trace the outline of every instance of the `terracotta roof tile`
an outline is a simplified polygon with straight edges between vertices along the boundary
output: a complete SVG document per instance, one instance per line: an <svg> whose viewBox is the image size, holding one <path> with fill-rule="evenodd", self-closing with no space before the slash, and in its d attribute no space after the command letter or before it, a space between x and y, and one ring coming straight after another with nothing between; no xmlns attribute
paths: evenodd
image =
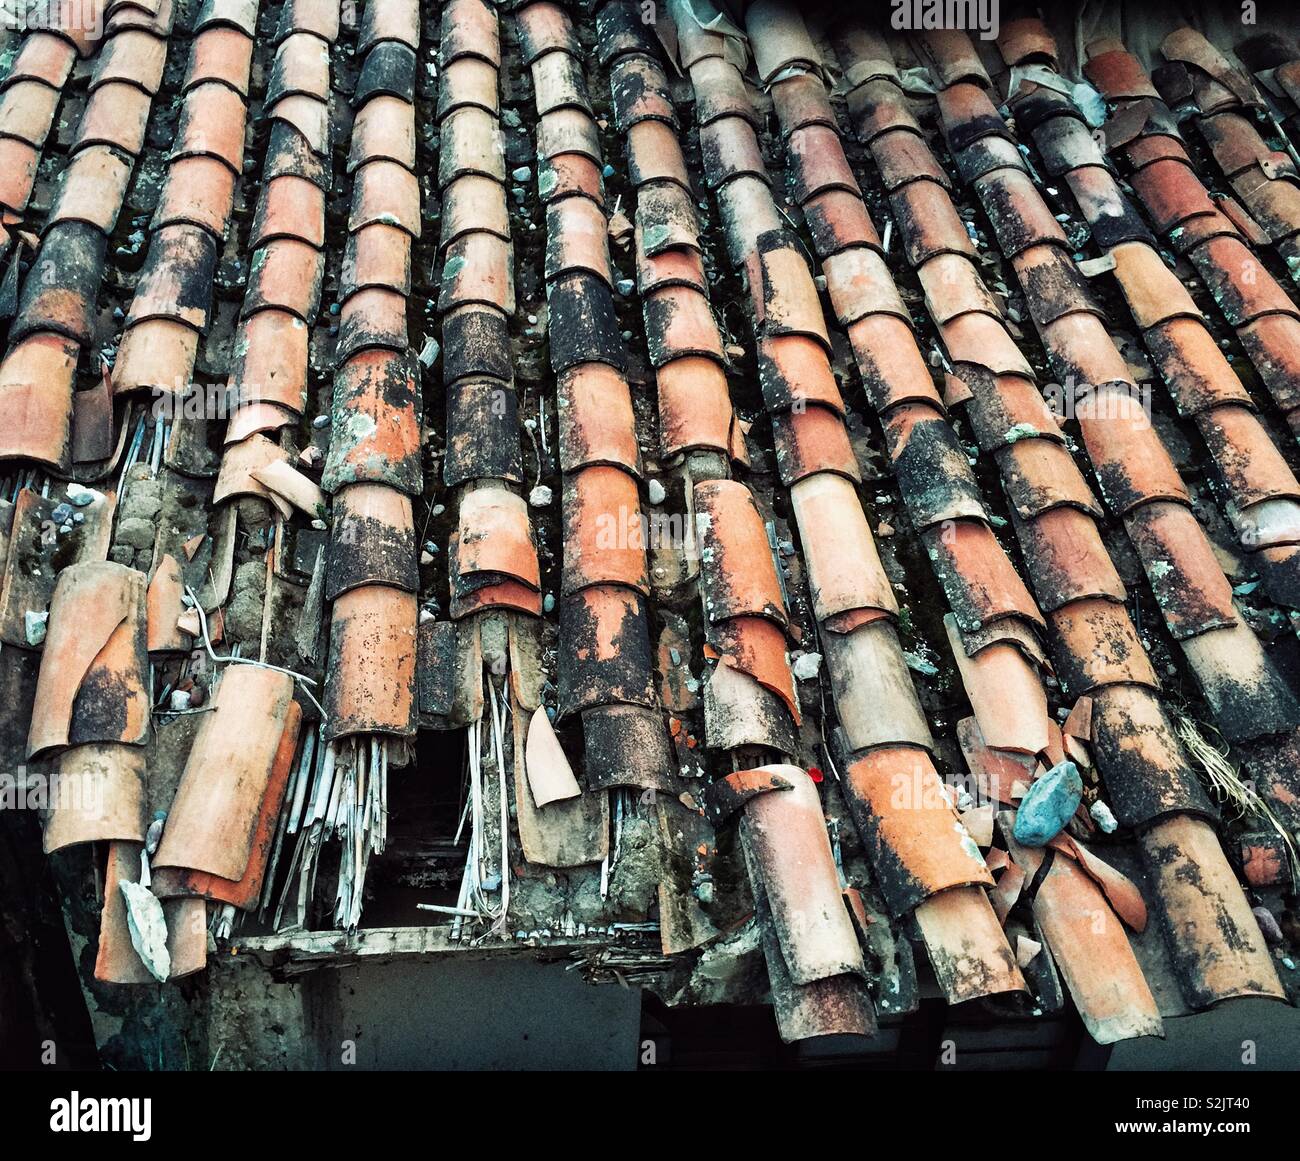
<svg viewBox="0 0 1300 1161"><path fill-rule="evenodd" d="M379 348L401 353L408 348L408 339L405 295L379 287L357 291L343 303L340 311L338 339L335 352L336 361L343 362L362 351Z"/></svg>
<svg viewBox="0 0 1300 1161"><path fill-rule="evenodd" d="M1101 517L1101 509L1067 450L1055 440L1030 438L1019 440L997 453L1004 483L1017 515L1029 520L1054 506L1071 505Z"/></svg>
<svg viewBox="0 0 1300 1161"><path fill-rule="evenodd" d="M413 0L398 0L390 4L367 4L361 13L361 26L357 40L357 52L368 52L383 40L395 40L414 48L420 48L420 5Z"/></svg>
<svg viewBox="0 0 1300 1161"><path fill-rule="evenodd" d="M186 323L163 317L152 317L127 328L120 341L113 369L113 389L115 394L124 394L143 389L177 392L189 382L201 335L198 330Z"/></svg>
<svg viewBox="0 0 1300 1161"><path fill-rule="evenodd" d="M722 341L707 298L693 287L669 286L655 291L646 297L644 304L647 342L651 363L656 367L685 356L707 356L725 365Z"/></svg>
<svg viewBox="0 0 1300 1161"><path fill-rule="evenodd" d="M448 246L445 253L439 297L439 309L444 312L469 303L480 303L494 307L508 315L514 314L515 298L513 271L513 248L510 242L489 233L477 231L462 236Z"/></svg>
<svg viewBox="0 0 1300 1161"><path fill-rule="evenodd" d="M626 355L610 292L603 282L591 275L579 272L553 280L548 289L550 355L553 371L559 373L581 363L599 361L623 370Z"/></svg>
<svg viewBox="0 0 1300 1161"><path fill-rule="evenodd" d="M865 144L870 144L876 136L891 129L906 128L919 133L921 128L907 105L897 80L880 78L871 80L852 90L847 97L848 110L859 138Z"/></svg>
<svg viewBox="0 0 1300 1161"><path fill-rule="evenodd" d="M658 256L671 249L700 251L698 218L691 198L680 186L670 183L657 182L642 188L638 193L636 216L636 243L638 258Z"/></svg>
<svg viewBox="0 0 1300 1161"><path fill-rule="evenodd" d="M598 586L586 588L560 601L560 639L566 643L559 660L558 691L560 713L565 715L598 705L616 704L653 705L655 701L653 666L645 601L639 593L623 586Z"/></svg>
<svg viewBox="0 0 1300 1161"><path fill-rule="evenodd" d="M783 132L787 136L797 130L812 125L822 125L836 130L837 122L824 86L819 77L807 72L792 72L772 84L771 91Z"/></svg>
<svg viewBox="0 0 1300 1161"><path fill-rule="evenodd" d="M592 117L583 110L562 107L538 118L538 158L552 160L563 154L573 153L586 158L599 166L601 155L598 128ZM655 122L643 122L634 127L634 131L642 140L649 141L654 130L661 126ZM633 183L638 184L657 176L653 171L639 172L634 170L632 174ZM656 160L652 148L647 147L643 157L648 165ZM680 176L684 177L684 168Z"/></svg>
<svg viewBox="0 0 1300 1161"><path fill-rule="evenodd" d="M841 147L837 131L824 125L808 125L789 134L788 147L793 173L793 187L796 199L800 204L830 189L841 189L860 194L859 187Z"/></svg>
<svg viewBox="0 0 1300 1161"><path fill-rule="evenodd" d="M701 558L701 580L708 619L715 622L742 615L767 617L783 627L788 621L783 594L762 518L747 487L734 481L699 482L693 491Z"/></svg>
<svg viewBox="0 0 1300 1161"><path fill-rule="evenodd" d="M558 155L538 162L538 190L544 202L571 195L578 195L588 197L599 205L604 205L604 187L601 167L588 157L572 153Z"/></svg>
<svg viewBox="0 0 1300 1161"><path fill-rule="evenodd" d="M252 38L242 30L229 27L215 26L207 29L195 37L183 86L183 92L209 81L226 84L243 97L248 96L253 44Z"/></svg>
<svg viewBox="0 0 1300 1161"><path fill-rule="evenodd" d="M1199 319L1180 317L1146 330L1144 338L1155 363L1161 367L1167 385L1180 411L1185 414L1194 416L1207 409L1227 403L1250 405L1250 396L1241 380L1223 358L1212 335Z"/></svg>
<svg viewBox="0 0 1300 1161"><path fill-rule="evenodd" d="M621 468L598 465L583 468L564 476L563 505L564 553L561 592L566 596L590 585L625 585L648 595L649 582L645 550L646 540L636 478Z"/></svg>
<svg viewBox="0 0 1300 1161"><path fill-rule="evenodd" d="M235 186L235 174L222 162L212 157L196 156L177 160L169 166L151 228L187 223L203 227L217 237L223 237L230 215Z"/></svg>
<svg viewBox="0 0 1300 1161"><path fill-rule="evenodd" d="M366 55L353 95L353 105L358 108L376 95L387 94L409 101L414 99L416 58L414 51L408 46L395 41L388 41L378 45Z"/></svg>
<svg viewBox="0 0 1300 1161"><path fill-rule="evenodd" d="M117 152L105 146L91 146L76 153L60 175L57 192L50 208L48 224L69 220L85 222L95 226L106 235L111 234L124 199L132 168Z"/></svg>
<svg viewBox="0 0 1300 1161"><path fill-rule="evenodd" d="M697 123L703 128L719 118L738 116L754 123L757 119L740 72L729 62L718 56L704 57L689 66L689 74L695 88Z"/></svg>
<svg viewBox="0 0 1300 1161"><path fill-rule="evenodd" d="M719 664L728 666L749 677L780 699L796 727L802 722L795 685L786 651L784 630L770 621L757 616L739 616L706 625L707 644L719 655Z"/></svg>
<svg viewBox="0 0 1300 1161"><path fill-rule="evenodd" d="M758 241L762 280L762 309L760 322L768 335L804 335L818 340L830 352L830 343L816 288L802 252L791 235L781 229L761 234Z"/></svg>
<svg viewBox="0 0 1300 1161"><path fill-rule="evenodd" d="M5 90L0 102L0 134L18 139L38 148L43 145L51 127L60 96L60 90L51 88L42 80L19 80ZM147 102L149 97L141 91L140 96Z"/></svg>
<svg viewBox="0 0 1300 1161"><path fill-rule="evenodd" d="M546 211L546 249L544 271L547 280L576 271L585 271L595 275L612 288L613 280L609 257L607 224L604 214L596 204L585 198L566 198L549 204Z"/></svg>
<svg viewBox="0 0 1300 1161"><path fill-rule="evenodd" d="M459 513L458 584L464 592L494 578L510 577L537 590L541 586L536 552L529 523L527 506L523 499L514 493L502 488L479 488L462 496ZM469 579L480 573L488 574L484 581L475 582Z"/></svg>
<svg viewBox="0 0 1300 1161"><path fill-rule="evenodd" d="M66 567L59 575L52 600L26 755L28 759L67 747L103 743L138 745L146 741L150 727L144 574L111 562L87 562ZM102 835L106 838L129 837L133 835Z"/></svg>
<svg viewBox="0 0 1300 1161"><path fill-rule="evenodd" d="M415 145L414 122L410 104L395 97L380 95L367 102L355 116L347 166L350 173L370 161L381 161L398 165L413 171L415 166ZM385 181L392 180L386 172ZM394 184L401 184L400 178Z"/></svg>
<svg viewBox="0 0 1300 1161"><path fill-rule="evenodd" d="M1026 569L1039 604L1044 612L1052 613L1071 603L1093 597L1102 597L1121 602L1127 600L1127 591L1103 545L1092 516L1077 508L1056 506L1030 521L1015 520L1015 527L1026 563Z"/></svg>
<svg viewBox="0 0 1300 1161"><path fill-rule="evenodd" d="M314 246L296 239L281 237L271 241L257 251L251 262L244 308L245 315L269 308L285 309L307 322L313 321L318 304L325 257ZM166 229L184 230L183 226Z"/></svg>
<svg viewBox="0 0 1300 1161"><path fill-rule="evenodd" d="M770 182L756 134L750 122L738 117L725 117L713 121L700 129L700 144L704 159L706 182L710 188L716 188L740 176L756 177L765 183Z"/></svg>
<svg viewBox="0 0 1300 1161"><path fill-rule="evenodd" d="M306 179L285 175L268 182L259 198L249 242L250 247L256 249L275 238L295 238L320 249L324 244L325 195L323 191Z"/></svg>
<svg viewBox="0 0 1300 1161"><path fill-rule="evenodd" d="M498 378L461 378L447 388L446 409L448 437L443 466L443 480L450 487L476 480L495 479L516 483L523 483L523 474L519 432L518 400L513 389Z"/></svg>
<svg viewBox="0 0 1300 1161"><path fill-rule="evenodd" d="M860 621L855 615L864 610L878 610L889 615L897 612L897 603L888 579L881 566L872 535L852 484L841 476L825 473L808 476L791 488L791 501L800 532L815 616L832 631L839 631Z"/></svg>
<svg viewBox="0 0 1300 1161"><path fill-rule="evenodd" d="M243 157L245 109L242 98L222 83L206 82L188 91L185 97L177 130L175 147L170 157L177 158L200 155L216 157L224 162L237 174L242 173ZM148 108L146 103L142 114L147 118Z"/></svg>
<svg viewBox="0 0 1300 1161"><path fill-rule="evenodd" d="M76 49L70 42L53 33L34 28L25 38L8 73L0 85L0 91L22 80L37 80L56 90L61 90L68 79L76 60Z"/></svg>
<svg viewBox="0 0 1300 1161"><path fill-rule="evenodd" d="M1048 743L1048 717L1045 693L1038 675L1019 649L1005 644L990 645L973 656L968 655L959 635L954 618L950 615L945 617L951 649L981 732L989 745L999 749L1032 754L1040 753Z"/></svg>
<svg viewBox="0 0 1300 1161"><path fill-rule="evenodd" d="M564 473L599 464L618 467L635 476L640 476L640 456L631 396L626 380L614 368L602 363L588 363L572 368L557 377L557 404L560 426L560 468Z"/></svg>
<svg viewBox="0 0 1300 1161"><path fill-rule="evenodd" d="M464 106L449 114L440 124L439 186L444 189L454 180L466 174L481 174L499 183L505 182L504 155L495 147L496 119L484 109Z"/></svg>
<svg viewBox="0 0 1300 1161"><path fill-rule="evenodd" d="M936 182L921 180L905 184L891 195L890 202L895 218L899 222L907 258L911 265L918 266L937 254L946 253L964 254L973 257L976 253L974 243L954 211L947 191Z"/></svg>
<svg viewBox="0 0 1300 1161"><path fill-rule="evenodd" d="M403 737L413 736L416 728L414 703L417 606L416 595L385 585L367 585L343 594L335 601L331 618L329 658L323 701L326 712L326 740L359 734L390 734Z"/></svg>
<svg viewBox="0 0 1300 1161"><path fill-rule="evenodd" d="M627 133L628 145L629 177L633 185L640 186L652 181L672 181L682 186L687 192L691 192L691 183L673 127L660 121L647 120L635 124ZM715 122L710 128L712 134L719 123ZM545 126L547 118L543 117L541 124ZM600 160L598 150L595 160Z"/></svg>
<svg viewBox="0 0 1300 1161"><path fill-rule="evenodd" d="M772 417L773 432L778 470L783 484L789 488L807 476L819 472L837 473L855 482L861 481L861 473L842 418L836 411L820 406L813 405Z"/></svg>
<svg viewBox="0 0 1300 1161"><path fill-rule="evenodd" d="M798 10L776 0L756 0L745 13L745 23L759 76L764 83L770 83L778 74L795 65L820 65L820 58Z"/></svg>
<svg viewBox="0 0 1300 1161"><path fill-rule="evenodd" d="M1106 600L1077 601L1053 615L1052 628L1060 644L1058 674L1063 687L1073 696L1090 693L1105 685L1121 683L1158 687L1158 680L1135 629L1122 606Z"/></svg>
<svg viewBox="0 0 1300 1161"><path fill-rule="evenodd" d="M495 116L499 111L498 72L495 66L477 57L458 57L445 67L438 93L437 116L440 121L457 109L465 107L477 107ZM395 96L393 100L405 101Z"/></svg>
<svg viewBox="0 0 1300 1161"><path fill-rule="evenodd" d="M333 418L330 446L321 483L328 491L355 482L381 483L416 495L422 490L423 480L419 423L419 378L412 359L384 349L369 349L352 356L337 369L334 380Z"/></svg>
<svg viewBox="0 0 1300 1161"><path fill-rule="evenodd" d="M40 150L25 141L7 137L0 139L0 206L20 214L26 209L34 184L40 159Z"/></svg>
<svg viewBox="0 0 1300 1161"><path fill-rule="evenodd" d="M926 899L952 887L973 884L991 886L994 879L948 800L931 758L922 750L905 747L884 747L854 758L845 771L844 782L848 801L871 848L869 854L881 890L893 915L906 915Z"/></svg>
<svg viewBox="0 0 1300 1161"><path fill-rule="evenodd" d="M878 250L882 249L879 235L860 196L848 190L831 189L807 200L803 206L806 221L820 257L825 258L855 245L865 245Z"/></svg>
<svg viewBox="0 0 1300 1161"><path fill-rule="evenodd" d="M894 472L898 478L914 522L921 528L938 522L965 518L986 519L983 503L966 455L946 419L926 404L909 403L893 408L884 419L885 436Z"/></svg>
<svg viewBox="0 0 1300 1161"><path fill-rule="evenodd" d="M398 226L418 238L421 232L420 193L417 176L402 164L393 161L369 159L355 171L352 206L348 222L349 231L354 232L370 224L379 223Z"/></svg>
<svg viewBox="0 0 1300 1161"><path fill-rule="evenodd" d="M1150 574L1150 581L1170 632L1179 639L1199 634L1211 629L1233 625L1237 622L1231 588L1208 541L1198 531L1195 517L1181 504L1158 502L1142 506L1128 516L1126 526L1142 558L1164 560L1168 567Z"/></svg>
<svg viewBox="0 0 1300 1161"><path fill-rule="evenodd" d="M505 317L501 312L486 306L469 305L443 314L444 381L450 383L469 375L486 375L509 381L511 375L508 329Z"/></svg>
<svg viewBox="0 0 1300 1161"><path fill-rule="evenodd" d="M1002 169L977 180L976 186L1002 248L1008 257L1014 257L1029 247L1045 244L1068 245L1064 232L1038 194L1030 177L1016 170Z"/></svg>
<svg viewBox="0 0 1300 1161"><path fill-rule="evenodd" d="M814 340L798 335L779 335L760 339L758 346L759 380L768 409L774 412L819 403L843 415L844 407L840 392L823 349Z"/></svg>
<svg viewBox="0 0 1300 1161"><path fill-rule="evenodd" d="M262 667L235 665L224 671L214 694L214 706L240 718L241 728L236 733L220 727L217 715L206 717L197 734L169 812L167 826L154 859L156 866L188 868L236 881L242 878L252 855L257 819L286 728L296 732L300 713L292 699L294 681L287 674Z"/></svg>
<svg viewBox="0 0 1300 1161"><path fill-rule="evenodd" d="M846 326L869 314L888 313L910 323L911 317L894 284L884 260L874 249L855 246L824 259L823 271L832 305L840 324Z"/></svg>
<svg viewBox="0 0 1300 1161"><path fill-rule="evenodd" d="M938 164L924 139L907 129L898 129L876 136L871 145L872 155L880 169L881 178L886 190L892 191L911 181L926 179L947 187L950 183L947 175Z"/></svg>
<svg viewBox="0 0 1300 1161"><path fill-rule="evenodd" d="M500 48L498 22L492 6L484 0L451 0L443 7L439 57L444 69L460 57L477 57L486 61L495 68L500 67Z"/></svg>
<svg viewBox="0 0 1300 1161"><path fill-rule="evenodd" d="M1013 840L1009 821L1001 826L1013 858L1038 885L1031 902L1037 925L1057 963L1088 1031L1101 1044L1142 1036L1164 1034L1157 1003L1135 957L1123 925L1099 885L1080 862L1059 852L1048 863L1042 849L1023 847Z"/></svg>
<svg viewBox="0 0 1300 1161"><path fill-rule="evenodd" d="M331 535L325 596L328 601L336 600L340 594L368 585L386 585L413 593L419 590L419 576L411 501L410 497L386 483L352 483L339 489L332 508Z"/></svg>
<svg viewBox="0 0 1300 1161"><path fill-rule="evenodd" d="M711 358L691 356L664 364L656 370L656 377L661 445L665 454L671 456L696 447L725 452L729 447L733 416L725 374L719 364Z"/></svg>
<svg viewBox="0 0 1300 1161"><path fill-rule="evenodd" d="M958 627L965 633L987 628L1002 617L1018 617L1039 629L1045 629L1043 618L1028 591L989 526L979 520L959 519L922 533L928 555L947 597Z"/></svg>
<svg viewBox="0 0 1300 1161"><path fill-rule="evenodd" d="M848 333L869 400L875 410L882 413L902 402L926 402L941 411L942 405L928 367L911 334L908 324L895 315L867 315L849 326Z"/></svg>
<svg viewBox="0 0 1300 1161"><path fill-rule="evenodd" d="M511 237L508 212L503 188L493 179L479 174L467 174L453 181L443 192L441 229L439 247L443 248L472 231L484 231L508 241Z"/></svg>
<svg viewBox="0 0 1300 1161"><path fill-rule="evenodd" d="M558 109L572 108L581 110L591 115L592 108L587 92L584 72L580 63L575 57L563 52L550 52L541 57L532 64L533 81L537 110L539 116Z"/></svg>
<svg viewBox="0 0 1300 1161"><path fill-rule="evenodd" d="M53 331L73 339L83 346L93 343L95 331L95 305L103 272L107 239L97 227L78 221L64 221L49 227L42 240L38 262L48 262L46 269L58 269L61 274L61 284L47 285L43 279L29 276L24 282L19 297L19 310L10 331L11 342L38 331Z"/></svg>
<svg viewBox="0 0 1300 1161"><path fill-rule="evenodd" d="M981 451L996 453L1027 438L1064 442L1057 419L1033 382L1019 375L997 375L988 384L980 375L974 375L976 388L967 413Z"/></svg>
<svg viewBox="0 0 1300 1161"><path fill-rule="evenodd" d="M656 61L643 54L622 57L611 67L611 86L616 124L620 132L625 133L640 120L655 119L676 126L678 122L666 76Z"/></svg>
<svg viewBox="0 0 1300 1161"><path fill-rule="evenodd" d="M571 21L562 6L549 0L542 0L522 7L517 14L520 45L525 65L531 65L544 53L559 51L574 57L580 56L581 52Z"/></svg>
<svg viewBox="0 0 1300 1161"><path fill-rule="evenodd" d="M302 320L287 312L273 309L257 312L241 321L236 336L235 362L232 369L231 384L237 388L239 400L244 403L263 401L272 402L301 414L307 392L308 330Z"/></svg>
<svg viewBox="0 0 1300 1161"><path fill-rule="evenodd" d="M1232 996L1253 995L1280 997L1284 994L1253 915L1224 857L1213 829L1197 818L1181 817L1164 821L1146 833L1140 841L1147 852L1154 887L1170 915L1170 930L1176 932L1171 952L1184 994L1195 1007L1204 1007ZM1199 886L1192 889L1187 876L1194 876Z"/></svg>

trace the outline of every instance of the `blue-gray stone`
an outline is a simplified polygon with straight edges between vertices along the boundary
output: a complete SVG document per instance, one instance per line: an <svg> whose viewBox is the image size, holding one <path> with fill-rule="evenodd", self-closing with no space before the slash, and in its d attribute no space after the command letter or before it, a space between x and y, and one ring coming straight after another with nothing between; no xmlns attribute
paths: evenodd
<svg viewBox="0 0 1300 1161"><path fill-rule="evenodd" d="M73 509L71 505L67 503L59 503L53 510L50 517L53 523L58 524L63 524L70 520L73 514Z"/></svg>
<svg viewBox="0 0 1300 1161"><path fill-rule="evenodd" d="M1073 762L1066 760L1053 767L1031 784L1017 811L1013 831L1015 839L1026 846L1040 847L1045 845L1063 829L1081 802L1083 787L1079 771Z"/></svg>

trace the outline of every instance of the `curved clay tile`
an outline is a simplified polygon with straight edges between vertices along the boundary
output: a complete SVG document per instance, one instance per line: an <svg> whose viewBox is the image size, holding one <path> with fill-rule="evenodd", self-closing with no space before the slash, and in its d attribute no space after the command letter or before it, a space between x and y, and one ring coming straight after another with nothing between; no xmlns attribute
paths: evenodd
<svg viewBox="0 0 1300 1161"><path fill-rule="evenodd" d="M792 979L800 985L846 973L865 973L865 965L840 887L816 785L803 769L782 765L774 770L793 787L788 791L755 795L743 807L741 827L759 874Z"/></svg>
<svg viewBox="0 0 1300 1161"><path fill-rule="evenodd" d="M857 624L850 616L869 609L892 615L898 611L893 589L881 565L872 536L852 483L836 474L820 473L805 478L790 489L791 502L798 527L816 619L835 632L841 624Z"/></svg>
<svg viewBox="0 0 1300 1161"><path fill-rule="evenodd" d="M399 227L375 223L348 236L340 276L340 297L345 299L360 290L374 288L382 289L405 295L410 292L412 237Z"/></svg>
<svg viewBox="0 0 1300 1161"><path fill-rule="evenodd" d="M222 672L213 697L214 713L204 716L190 752L153 863L160 867L186 868L237 881L243 877L253 851L253 840L260 809L286 729L296 734L300 713L293 701L293 678L282 672L254 665L231 665ZM230 720L238 720L239 730L230 729Z"/></svg>
<svg viewBox="0 0 1300 1161"><path fill-rule="evenodd" d="M98 743L140 744L147 738L150 723L147 678L145 574L111 562L87 562L66 567L59 575L52 600L27 749L29 759L61 747Z"/></svg>
<svg viewBox="0 0 1300 1161"><path fill-rule="evenodd" d="M386 484L357 483L340 488L335 496L331 512L331 539L325 595L327 600L335 600L340 594L365 585L384 584L410 592L419 592L419 576L411 499L408 495Z"/></svg>
<svg viewBox="0 0 1300 1161"><path fill-rule="evenodd" d="M242 97L248 97L253 45L252 37L241 29L229 27L213 26L202 31L195 37L187 70L182 86L182 93L207 81L225 84Z"/></svg>
<svg viewBox="0 0 1300 1161"><path fill-rule="evenodd" d="M517 16L520 44L524 65L532 65L545 53L560 52L574 58L581 57L581 50L568 15L562 6L549 0L529 4L520 9Z"/></svg>
<svg viewBox="0 0 1300 1161"><path fill-rule="evenodd" d="M54 785L56 789L43 833L43 849L46 854L85 842L116 841L143 841L147 825L147 776L145 752L141 747L110 743L81 745L64 750L58 755Z"/></svg>
<svg viewBox="0 0 1300 1161"><path fill-rule="evenodd" d="M559 660L558 693L560 713L564 715L602 705L617 703L652 706L656 704L653 662L644 596L624 586L598 586L586 588L560 601L560 640L566 643Z"/></svg>
<svg viewBox="0 0 1300 1161"><path fill-rule="evenodd" d="M781 627L761 617L738 616L707 626L706 632L709 645L719 656L719 664L727 665L743 673L780 698L797 728L802 721L797 692L786 651L785 633Z"/></svg>
<svg viewBox="0 0 1300 1161"><path fill-rule="evenodd" d="M561 590L565 596L591 585L624 585L648 595L649 585L646 557L646 537L636 478L620 468L598 465L579 469L564 477L562 513L564 548Z"/></svg>
<svg viewBox="0 0 1300 1161"><path fill-rule="evenodd" d="M695 485L694 503L701 558L701 580L708 619L716 623L738 615L764 616L783 626L789 623L782 591L762 515L747 487L734 481L708 481Z"/></svg>
<svg viewBox="0 0 1300 1161"><path fill-rule="evenodd" d="M694 356L675 360L656 369L656 381L661 445L665 454L671 456L697 448L708 448L724 454L730 447L734 415L727 389L725 373L717 362L710 358Z"/></svg>
<svg viewBox="0 0 1300 1161"><path fill-rule="evenodd" d="M546 209L546 246L544 262L544 273L547 281L578 270L595 275L612 288L613 278L609 257L607 224L604 214L596 204L584 198L566 198L548 203Z"/></svg>
<svg viewBox="0 0 1300 1161"><path fill-rule="evenodd" d="M482 59L496 69L501 65L498 21L492 6L484 0L450 0L443 8L439 55L444 71L453 62L463 57Z"/></svg>
<svg viewBox="0 0 1300 1161"><path fill-rule="evenodd" d="M470 107L482 110L495 117L499 114L498 75L496 67L485 60L470 56L461 56L444 67L435 114L439 121L458 109ZM391 100L402 100L393 96Z"/></svg>
<svg viewBox="0 0 1300 1161"><path fill-rule="evenodd" d="M424 485L420 441L420 380L414 360L387 350L368 350L352 356L334 373L334 407L329 450L320 484L330 491L346 484L383 484L416 495Z"/></svg>
<svg viewBox="0 0 1300 1161"><path fill-rule="evenodd" d="M880 251L883 245L861 197L848 190L830 189L807 200L803 206L806 221L819 256L825 258L852 246L864 245Z"/></svg>
<svg viewBox="0 0 1300 1161"><path fill-rule="evenodd" d="M739 117L729 117L713 121L700 129L700 146L704 159L706 184L711 188L716 188L741 176L750 176L770 185L770 180L757 139L749 122Z"/></svg>
<svg viewBox="0 0 1300 1161"><path fill-rule="evenodd" d="M566 473L597 464L618 467L634 476L640 476L640 455L631 396L626 380L617 371L605 364L588 362L557 376L557 403L560 441L559 454L561 472Z"/></svg>
<svg viewBox="0 0 1300 1161"><path fill-rule="evenodd" d="M178 160L169 167L151 226L155 229L172 224L189 223L205 228L218 237L224 236L233 204L236 175L219 159L197 156Z"/></svg>
<svg viewBox="0 0 1300 1161"><path fill-rule="evenodd" d="M617 129L624 134L639 121L650 119L663 121L676 128L678 120L667 80L657 62L645 55L626 55L615 61L610 70L610 82Z"/></svg>
<svg viewBox="0 0 1300 1161"><path fill-rule="evenodd" d="M329 661L323 699L326 715L326 740L360 734L390 734L402 737L412 737L417 729L414 699L416 646L417 596L387 585L366 585L342 594L334 603L331 615Z"/></svg>
<svg viewBox="0 0 1300 1161"><path fill-rule="evenodd" d="M535 589L540 589L540 577L536 552L529 523L527 506L523 498L503 488L481 488L465 493L460 503L458 563L462 588L477 587L464 582L476 573L513 578Z"/></svg>
<svg viewBox="0 0 1300 1161"><path fill-rule="evenodd" d="M975 885L993 886L993 878L976 844L958 818L931 758L924 750L908 747L883 747L854 758L844 770L846 797L867 844L878 885L893 915L904 916L929 897L954 886Z"/></svg>
<svg viewBox="0 0 1300 1161"><path fill-rule="evenodd" d="M307 179L285 174L266 183L255 212L248 245L254 250L277 238L294 238L320 249L324 244L325 194L319 187Z"/></svg>

